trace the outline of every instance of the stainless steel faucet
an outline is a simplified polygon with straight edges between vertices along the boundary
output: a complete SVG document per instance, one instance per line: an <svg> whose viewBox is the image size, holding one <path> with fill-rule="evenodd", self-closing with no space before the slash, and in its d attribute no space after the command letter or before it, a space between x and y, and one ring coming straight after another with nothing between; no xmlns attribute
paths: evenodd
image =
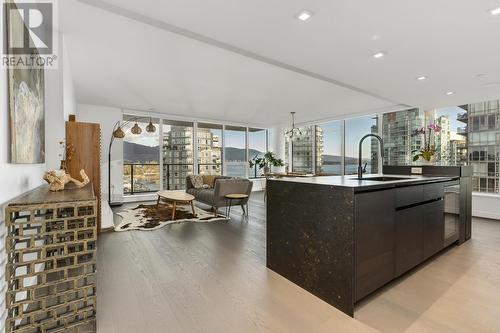
<svg viewBox="0 0 500 333"><path fill-rule="evenodd" d="M363 179L363 173L366 172L366 163L364 169L362 166L362 144L365 139L369 137L374 137L378 139L380 148L380 154L383 162L384 155L383 144L383 139L379 136L375 134L368 134L364 136L360 139L359 146L359 150L358 171L358 178L359 180Z"/></svg>

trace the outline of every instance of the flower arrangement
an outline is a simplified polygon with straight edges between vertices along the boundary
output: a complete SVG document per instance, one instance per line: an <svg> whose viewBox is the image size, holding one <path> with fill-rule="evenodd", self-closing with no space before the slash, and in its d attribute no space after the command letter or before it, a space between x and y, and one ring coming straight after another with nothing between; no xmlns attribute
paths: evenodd
<svg viewBox="0 0 500 333"><path fill-rule="evenodd" d="M435 139L436 135L441 132L441 127L435 124L430 124L426 127L418 128L412 132L412 136L422 135L424 139L422 149L414 150L413 153L417 153L413 157L413 161L417 161L420 157L429 162L432 159L436 152L435 143Z"/></svg>

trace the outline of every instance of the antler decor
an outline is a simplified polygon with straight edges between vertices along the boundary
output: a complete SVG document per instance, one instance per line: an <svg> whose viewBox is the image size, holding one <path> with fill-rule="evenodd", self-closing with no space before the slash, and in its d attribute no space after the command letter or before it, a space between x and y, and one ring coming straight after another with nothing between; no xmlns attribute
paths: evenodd
<svg viewBox="0 0 500 333"><path fill-rule="evenodd" d="M79 188L83 187L89 183L90 181L84 170L80 170L80 174L83 180L83 182L73 178L63 170L54 170L45 172L43 178L49 185L50 191L59 191L64 190L66 184L72 182Z"/></svg>

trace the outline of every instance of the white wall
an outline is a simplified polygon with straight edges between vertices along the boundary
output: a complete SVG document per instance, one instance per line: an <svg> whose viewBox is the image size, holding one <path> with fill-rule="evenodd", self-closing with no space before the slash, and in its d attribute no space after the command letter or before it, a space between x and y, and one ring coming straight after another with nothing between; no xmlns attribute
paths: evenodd
<svg viewBox="0 0 500 333"><path fill-rule="evenodd" d="M63 117L66 122L71 114L76 115L76 103L74 86L72 73L70 64L70 60L65 41L64 37L63 35L62 42L63 40L62 51L62 57L63 71L62 75L63 87Z"/></svg>
<svg viewBox="0 0 500 333"><path fill-rule="evenodd" d="M475 192L472 196L472 216L492 219L496 219L500 220L500 197L498 194L480 193Z"/></svg>
<svg viewBox="0 0 500 333"><path fill-rule="evenodd" d="M270 150L274 152L277 158L281 158L286 164L285 157L285 140L283 134L285 130L285 126L280 126L271 128L271 134L269 138L270 142L269 141L269 146ZM273 168L273 172L284 172L286 168L282 167L280 168Z"/></svg>
<svg viewBox="0 0 500 333"><path fill-rule="evenodd" d="M27 191L43 183L42 176L46 168L46 164L10 164L9 161L10 148L9 144L8 111L8 97L7 70L0 70L0 185L1 183L0 192L0 332L3 332L6 313L5 310L5 295L6 287L4 274L5 274L6 253L5 252L5 239L6 231L4 221L4 206L6 202L26 191Z"/></svg>

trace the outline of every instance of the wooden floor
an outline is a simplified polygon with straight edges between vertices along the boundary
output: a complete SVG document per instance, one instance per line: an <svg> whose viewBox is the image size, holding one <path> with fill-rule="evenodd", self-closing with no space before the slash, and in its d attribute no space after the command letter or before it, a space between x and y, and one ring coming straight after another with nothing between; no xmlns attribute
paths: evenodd
<svg viewBox="0 0 500 333"><path fill-rule="evenodd" d="M250 206L250 220L243 222L239 207L232 210L230 222L176 224L154 231L109 232L101 235L98 244L98 333L170 332L378 332L500 332L500 222L475 219L473 223L473 239L460 247L455 247L415 270L366 300L358 307L354 320L271 271L265 268L265 209L262 193L253 194Z"/></svg>

